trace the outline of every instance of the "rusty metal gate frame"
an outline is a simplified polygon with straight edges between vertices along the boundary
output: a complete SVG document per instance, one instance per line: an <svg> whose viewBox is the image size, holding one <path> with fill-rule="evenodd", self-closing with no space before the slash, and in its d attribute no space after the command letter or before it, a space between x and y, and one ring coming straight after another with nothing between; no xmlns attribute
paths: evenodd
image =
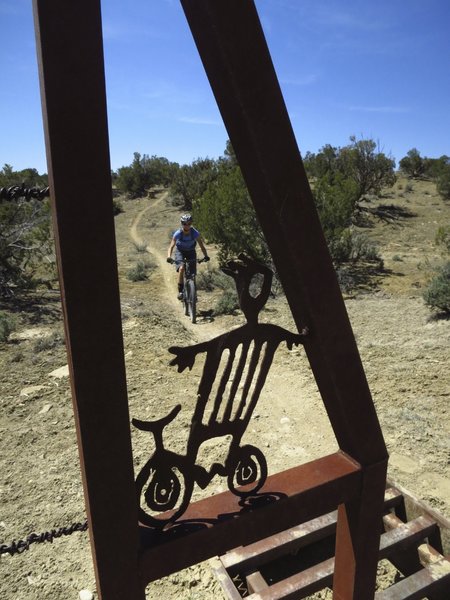
<svg viewBox="0 0 450 600"><path fill-rule="evenodd" d="M204 544L210 557L235 543L246 543L267 530L267 520L250 511L232 520L227 535L223 526L212 527L194 535L173 540L170 545L149 547L138 522L131 447L113 217L100 6L99 0L33 0L50 188L75 417L86 506L99 596L104 600L115 598L145 599L145 584L165 573L162 565L173 558L172 571L200 559L191 547ZM387 453L367 382L292 129L253 0L180 0L246 182L299 332L307 326L310 332L305 348L341 452L275 477L270 484L295 488L285 510L268 507L274 524L269 533L316 514L319 505L339 504L333 594L338 600L373 598L387 462ZM229 500L213 496L192 509L198 516L204 508L222 510ZM85 183L82 195L72 186L74 177ZM254 526L253 538L247 532L246 521Z"/></svg>

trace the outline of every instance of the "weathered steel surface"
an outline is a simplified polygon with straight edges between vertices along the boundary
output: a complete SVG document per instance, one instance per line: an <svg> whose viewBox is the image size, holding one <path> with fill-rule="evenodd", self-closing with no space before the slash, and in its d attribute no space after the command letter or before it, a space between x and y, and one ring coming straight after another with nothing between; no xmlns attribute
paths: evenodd
<svg viewBox="0 0 450 600"><path fill-rule="evenodd" d="M305 598L318 591L326 587L331 587L333 579L334 563L334 559L330 558L316 565L276 583L257 594L248 596L248 600L298 600Z"/></svg>
<svg viewBox="0 0 450 600"><path fill-rule="evenodd" d="M98 0L33 0L50 189L74 408L85 496L99 597L108 600L115 598L144 599L144 591L137 576L138 534L122 336L112 203L101 27L100 4ZM73 185L74 179L83 182L83 192Z"/></svg>
<svg viewBox="0 0 450 600"><path fill-rule="evenodd" d="M375 596L375 600L421 600L426 597L445 599L449 598L450 582L450 561L443 557L428 567L419 571L400 581L384 591L377 592Z"/></svg>
<svg viewBox="0 0 450 600"><path fill-rule="evenodd" d="M148 582L215 555L219 555L241 544L248 544L267 536L287 529L295 524L331 511L336 505L347 501L356 495L361 483L360 466L340 452L268 477L266 482L257 495L244 501L231 492L225 492L190 504L182 518L166 530L141 527L142 547L141 566L143 581Z"/></svg>
<svg viewBox="0 0 450 600"><path fill-rule="evenodd" d="M321 585L332 585L331 581L321 580L319 574L323 572L323 561L330 559L329 546L316 543L334 536L336 521L336 513L332 512L252 544L237 548L220 557L221 571L217 565L215 570L224 589L237 577L240 581L249 573L253 574L260 572L268 582L275 580L277 588L272 583L266 593L268 598L300 598L305 596L304 582L321 581ZM414 597L421 598L425 596L431 600L447 600L450 596L450 582L447 577L450 564L435 547L424 541L434 538L438 525L432 517L425 514L406 522L401 521L394 513L389 512L382 518L387 531L381 535L378 559L388 559L395 565L404 565L406 570L399 569L404 576L414 575L409 582L391 591L380 592L382 600L393 598L409 598L408 593L415 593ZM401 495L396 489L388 488L385 493L384 510L396 509L403 504ZM283 557L290 561L290 571L297 569L299 573L287 577L277 572L277 565L284 565ZM306 570L304 560L313 555L317 563L315 567L311 567L306 578L303 576ZM260 596L251 594L246 596L251 600ZM430 571L422 574L422 565ZM297 557L297 563L293 562L292 553ZM254 576L256 582L261 581L258 577Z"/></svg>
<svg viewBox="0 0 450 600"><path fill-rule="evenodd" d="M231 574L238 572L245 572L277 559L327 537L336 534L337 511L333 511L274 535L245 546L231 550L220 558L223 565Z"/></svg>
<svg viewBox="0 0 450 600"><path fill-rule="evenodd" d="M353 457L366 469L360 496L339 510L334 593L336 599L369 600L374 594L379 533L377 526L382 509L387 463L387 452L345 307L315 207L312 195L254 3L250 1L232 0L225 2L214 2L210 0L181 0L187 19L243 174L259 220L299 331L307 326L310 333L305 349L340 448Z"/></svg>
<svg viewBox="0 0 450 600"><path fill-rule="evenodd" d="M265 590L269 587L267 583L263 577L260 572L256 571L256 572L251 573L246 576L246 581L249 592L251 594Z"/></svg>
<svg viewBox="0 0 450 600"><path fill-rule="evenodd" d="M377 463L388 456L337 280L324 238L300 155L253 1L232 0L225 2L214 2L210 0L181 0L201 58L245 179L261 225L299 330L307 325L311 332L311 338L305 346L340 447L363 465Z"/></svg>

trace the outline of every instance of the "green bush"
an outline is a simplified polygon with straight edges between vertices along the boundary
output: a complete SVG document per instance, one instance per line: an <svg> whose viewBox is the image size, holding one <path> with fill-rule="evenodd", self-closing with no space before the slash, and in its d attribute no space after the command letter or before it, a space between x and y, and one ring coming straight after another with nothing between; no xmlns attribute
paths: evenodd
<svg viewBox="0 0 450 600"><path fill-rule="evenodd" d="M338 266L344 263L353 262L351 263L363 262L376 263L381 270L384 265L383 260L376 245L368 239L366 235L352 231L351 229L345 229L339 237L334 237L329 242L330 252L332 256L334 264Z"/></svg>
<svg viewBox="0 0 450 600"><path fill-rule="evenodd" d="M58 346L61 346L65 344L65 340L63 335L58 332L53 332L52 334L38 339L34 344L33 347L34 352L37 353L48 350L51 350Z"/></svg>
<svg viewBox="0 0 450 600"><path fill-rule="evenodd" d="M15 319L6 313L2 311L0 314L0 342L5 342L8 340L9 336L16 328Z"/></svg>
<svg viewBox="0 0 450 600"><path fill-rule="evenodd" d="M196 279L197 288L200 290L209 292L216 288L222 289L223 290L234 287L234 284L229 277L220 270L215 268L208 267L207 269L199 270Z"/></svg>
<svg viewBox="0 0 450 600"><path fill-rule="evenodd" d="M148 265L142 261L139 261L136 266L131 269L127 272L127 278L131 281L135 282L147 280L148 278Z"/></svg>
<svg viewBox="0 0 450 600"><path fill-rule="evenodd" d="M271 264L271 259L264 236L259 225L258 220L239 166L225 160L220 164L217 178L214 183L210 184L202 196L194 201L194 212L195 220L202 234L209 242L217 245L219 249L218 259L221 265L242 252L261 263Z"/></svg>
<svg viewBox="0 0 450 600"><path fill-rule="evenodd" d="M113 177L113 182L117 189L126 194L132 198L136 198L145 195L149 189L156 185L167 186L172 180L179 167L177 163L171 163L165 157L150 156L135 152L131 165L120 167Z"/></svg>
<svg viewBox="0 0 450 600"><path fill-rule="evenodd" d="M421 157L420 152L416 148L412 148L412 149L408 151L407 155L400 160L399 165L401 172L407 176L413 178L419 177L424 174L425 170L425 165L424 158Z"/></svg>
<svg viewBox="0 0 450 600"><path fill-rule="evenodd" d="M432 308L450 315L450 260L444 266L437 270L436 276L431 281L428 287L425 291L423 295L425 303Z"/></svg>
<svg viewBox="0 0 450 600"><path fill-rule="evenodd" d="M436 235L435 240L436 245L442 247L444 253L450 253L450 224L445 226L441 226L438 230Z"/></svg>
<svg viewBox="0 0 450 600"><path fill-rule="evenodd" d="M123 206L120 200L116 198L113 198L113 215L116 216L119 214L124 212Z"/></svg>
<svg viewBox="0 0 450 600"><path fill-rule="evenodd" d="M145 253L147 250L147 243L144 241L137 241L133 242L135 249L137 253Z"/></svg>
<svg viewBox="0 0 450 600"><path fill-rule="evenodd" d="M228 290L228 289L223 292L222 296L218 300L214 309L214 314L218 315L225 314L231 315L236 313L239 308L239 304L237 295L236 291Z"/></svg>
<svg viewBox="0 0 450 600"><path fill-rule="evenodd" d="M444 200L450 200L450 166L448 163L437 178L437 190Z"/></svg>

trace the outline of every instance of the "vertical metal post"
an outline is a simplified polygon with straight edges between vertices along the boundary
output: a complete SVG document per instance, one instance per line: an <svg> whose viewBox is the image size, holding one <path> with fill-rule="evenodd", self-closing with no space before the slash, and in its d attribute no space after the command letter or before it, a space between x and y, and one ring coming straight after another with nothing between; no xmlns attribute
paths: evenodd
<svg viewBox="0 0 450 600"><path fill-rule="evenodd" d="M100 8L100 0L33 0L50 187L73 400L85 498L99 596L104 600L123 599L144 600L145 594L138 574L138 521L135 494L127 397L113 218Z"/></svg>
<svg viewBox="0 0 450 600"><path fill-rule="evenodd" d="M182 5L239 163L298 328L308 325L310 332L305 348L340 448L358 461L363 468L377 465L374 501L365 507L361 501L367 497L366 488L362 490L359 504L346 507L348 523L342 523L341 534L347 533L357 556L351 582L343 581L338 597L369 600L374 594L379 530L372 527L373 518L381 518L383 483L379 473L386 473L387 453L383 438L345 307L314 204L312 195L253 0L180 0ZM360 561L363 535L369 550ZM338 544L337 551L348 549L348 544Z"/></svg>

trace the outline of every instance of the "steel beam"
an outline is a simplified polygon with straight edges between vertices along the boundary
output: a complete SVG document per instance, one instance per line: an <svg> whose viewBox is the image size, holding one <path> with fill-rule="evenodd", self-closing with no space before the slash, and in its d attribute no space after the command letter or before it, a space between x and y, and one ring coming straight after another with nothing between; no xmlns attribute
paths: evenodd
<svg viewBox="0 0 450 600"><path fill-rule="evenodd" d="M340 503L349 501L357 495L361 485L361 474L359 466L346 455L339 452L270 476L257 495L246 502L228 491L191 503L183 517L170 528L158 531L152 528L141 528L142 540L141 568L143 581L147 583L213 556L219 555L240 545L247 545L268 536L285 530L296 524L329 512Z"/></svg>
<svg viewBox="0 0 450 600"><path fill-rule="evenodd" d="M346 558L352 559L351 576L344 576L337 580L336 598L369 599L374 595L379 530L372 525L381 515L387 460L387 452L349 320L315 207L313 198L256 9L252 0L180 0L244 177L260 223L299 331L307 326L310 332L305 349L340 448L369 470L359 496L352 503L341 507L338 528L336 559L341 574Z"/></svg>
<svg viewBox="0 0 450 600"><path fill-rule="evenodd" d="M363 465L376 463L386 458L387 454L381 431L336 276L323 234L295 138L253 0L180 0L187 18L202 61L237 157L258 217L299 331L306 325L310 331L305 348L340 447Z"/></svg>
<svg viewBox="0 0 450 600"><path fill-rule="evenodd" d="M138 524L131 449L113 216L100 8L99 0L33 0L50 189L72 392L85 498L99 597L104 600L123 599L144 600L145 596L138 574Z"/></svg>

